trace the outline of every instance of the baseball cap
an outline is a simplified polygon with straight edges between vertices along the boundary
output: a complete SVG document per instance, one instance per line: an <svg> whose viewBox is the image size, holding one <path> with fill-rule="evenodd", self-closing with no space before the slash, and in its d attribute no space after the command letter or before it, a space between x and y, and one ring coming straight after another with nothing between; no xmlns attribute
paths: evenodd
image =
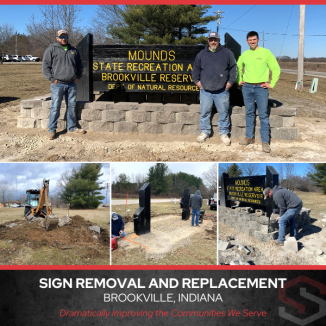
<svg viewBox="0 0 326 326"><path fill-rule="evenodd" d="M117 213L113 212L112 213L112 218L113 220L117 220L118 218L118 217Z"/></svg>
<svg viewBox="0 0 326 326"><path fill-rule="evenodd" d="M272 188L268 187L263 190L264 199L266 200L267 197L271 189Z"/></svg>
<svg viewBox="0 0 326 326"><path fill-rule="evenodd" d="M57 37L62 36L60 35L64 34L68 35L68 32L64 30L59 30L57 33Z"/></svg>
<svg viewBox="0 0 326 326"><path fill-rule="evenodd" d="M220 39L220 37L218 33L216 32L210 32L208 36L208 38L215 38Z"/></svg>

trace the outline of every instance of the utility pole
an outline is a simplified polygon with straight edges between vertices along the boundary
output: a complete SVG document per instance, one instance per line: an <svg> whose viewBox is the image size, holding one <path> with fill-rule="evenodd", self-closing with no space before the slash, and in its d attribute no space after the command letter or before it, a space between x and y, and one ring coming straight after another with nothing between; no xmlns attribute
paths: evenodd
<svg viewBox="0 0 326 326"><path fill-rule="evenodd" d="M17 30L16 33L16 41L15 54L17 55L18 54L17 51Z"/></svg>
<svg viewBox="0 0 326 326"><path fill-rule="evenodd" d="M264 30L263 32L263 49L264 47Z"/></svg>
<svg viewBox="0 0 326 326"><path fill-rule="evenodd" d="M219 32L219 26L221 23L221 19L225 17L220 15L223 13L225 13L218 10L217 12L215 11L212 12L215 13L216 13L217 23L217 32Z"/></svg>
<svg viewBox="0 0 326 326"><path fill-rule="evenodd" d="M305 5L300 5L300 10L299 31L299 36L298 57L298 71L297 84L296 86L297 90L302 91L303 87L303 83L304 63L304 44L305 24Z"/></svg>
<svg viewBox="0 0 326 326"><path fill-rule="evenodd" d="M106 205L104 206L107 206L107 199L109 187L109 183L107 182L105 183L104 183L106 187Z"/></svg>

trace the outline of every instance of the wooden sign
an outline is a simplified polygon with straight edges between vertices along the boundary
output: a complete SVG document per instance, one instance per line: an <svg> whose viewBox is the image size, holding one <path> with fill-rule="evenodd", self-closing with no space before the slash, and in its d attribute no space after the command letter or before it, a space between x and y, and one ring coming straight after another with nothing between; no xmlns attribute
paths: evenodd
<svg viewBox="0 0 326 326"><path fill-rule="evenodd" d="M169 45L97 45L93 47L93 91L108 92L115 90L120 90L124 92L158 92L181 93L194 93L200 90L193 82L191 75L194 61L196 56L205 46Z"/></svg>

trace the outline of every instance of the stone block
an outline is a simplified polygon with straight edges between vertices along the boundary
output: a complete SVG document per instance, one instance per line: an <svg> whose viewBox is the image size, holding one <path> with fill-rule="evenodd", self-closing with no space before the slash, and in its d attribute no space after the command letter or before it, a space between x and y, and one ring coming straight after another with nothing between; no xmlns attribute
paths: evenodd
<svg viewBox="0 0 326 326"><path fill-rule="evenodd" d="M137 102L119 102L114 104L114 110L118 110L129 111L137 110L138 109L139 103Z"/></svg>
<svg viewBox="0 0 326 326"><path fill-rule="evenodd" d="M124 121L126 116L126 112L121 110L103 110L102 113L102 120L105 121L109 121L113 122Z"/></svg>
<svg viewBox="0 0 326 326"><path fill-rule="evenodd" d="M48 119L50 114L50 110L45 108L39 107L40 108L35 108L31 109L31 118L38 119Z"/></svg>
<svg viewBox="0 0 326 326"><path fill-rule="evenodd" d="M256 230L256 231L260 231L264 233L268 233L269 231L269 225L265 225L259 224L257 222L257 226L261 228Z"/></svg>
<svg viewBox="0 0 326 326"><path fill-rule="evenodd" d="M216 113L212 116L212 118L211 122L212 126L218 126L218 123L219 115L220 114Z"/></svg>
<svg viewBox="0 0 326 326"><path fill-rule="evenodd" d="M165 111L172 112L189 112L189 106L186 104L174 104L170 103L172 104L166 104L163 106L163 110Z"/></svg>
<svg viewBox="0 0 326 326"><path fill-rule="evenodd" d="M251 214L241 211L240 213L239 211L239 218L243 219L244 220L248 221L252 220L252 218Z"/></svg>
<svg viewBox="0 0 326 326"><path fill-rule="evenodd" d="M246 128L244 127L240 127L232 126L231 129L231 136L235 138L241 137L245 137L246 132Z"/></svg>
<svg viewBox="0 0 326 326"><path fill-rule="evenodd" d="M122 122L115 122L114 125L114 131L119 132L136 132L138 131L138 127L137 123L124 121L120 121Z"/></svg>
<svg viewBox="0 0 326 326"><path fill-rule="evenodd" d="M266 216L256 216L255 220L256 220L257 223L264 225L269 225L269 218Z"/></svg>
<svg viewBox="0 0 326 326"><path fill-rule="evenodd" d="M151 113L146 111L142 111L135 110L131 111L126 112L126 121L131 122L150 122L151 120Z"/></svg>
<svg viewBox="0 0 326 326"><path fill-rule="evenodd" d="M41 108L42 106L43 101L39 100L29 99L25 100L24 100L20 102L20 106L23 108Z"/></svg>
<svg viewBox="0 0 326 326"><path fill-rule="evenodd" d="M37 128L37 119L25 118L18 118L17 121L17 127L20 128Z"/></svg>
<svg viewBox="0 0 326 326"><path fill-rule="evenodd" d="M282 116L272 115L269 118L269 123L271 128L278 128L283 127L283 118ZM260 120L259 116L256 116L256 127L260 127Z"/></svg>
<svg viewBox="0 0 326 326"><path fill-rule="evenodd" d="M232 222L233 223L237 223L239 217L236 215L235 216L231 216L230 219Z"/></svg>
<svg viewBox="0 0 326 326"><path fill-rule="evenodd" d="M66 129L66 121L62 120L58 120L57 123L57 129L64 130L62 129Z"/></svg>
<svg viewBox="0 0 326 326"><path fill-rule="evenodd" d="M84 120L92 122L92 121L101 120L102 118L102 112L101 110L89 109L83 109L81 112L81 120Z"/></svg>
<svg viewBox="0 0 326 326"><path fill-rule="evenodd" d="M192 104L188 106L189 112L194 113L199 113L201 112L200 105L201 104Z"/></svg>
<svg viewBox="0 0 326 326"><path fill-rule="evenodd" d="M283 127L294 127L295 125L295 120L294 116L290 117L283 117Z"/></svg>
<svg viewBox="0 0 326 326"><path fill-rule="evenodd" d="M113 131L114 127L112 126L115 125L111 122L107 121L91 121L89 124L89 129L93 131L102 132L109 132ZM101 112L100 110L99 112Z"/></svg>
<svg viewBox="0 0 326 326"><path fill-rule="evenodd" d="M249 236L254 236L255 230L249 227L243 227L243 233L244 233Z"/></svg>
<svg viewBox="0 0 326 326"><path fill-rule="evenodd" d="M42 120L41 121L41 128L46 129L48 128L49 120L50 119L44 119Z"/></svg>
<svg viewBox="0 0 326 326"><path fill-rule="evenodd" d="M176 122L179 123L189 125L194 125L199 123L200 115L199 113L181 112L180 113L176 113Z"/></svg>
<svg viewBox="0 0 326 326"><path fill-rule="evenodd" d="M284 249L287 251L297 252L298 250L298 243L294 237L290 237L285 241L284 242Z"/></svg>
<svg viewBox="0 0 326 326"><path fill-rule="evenodd" d="M259 231L255 231L254 236L259 240L263 242L269 242L270 240L274 240L278 238L278 231L277 231L270 233L266 233Z"/></svg>
<svg viewBox="0 0 326 326"><path fill-rule="evenodd" d="M157 123L161 123L166 124L171 123L175 123L176 121L175 113L173 112L167 112L161 111L163 112L157 111L159 112L152 112L151 115L151 121Z"/></svg>
<svg viewBox="0 0 326 326"><path fill-rule="evenodd" d="M21 107L20 112L20 117L23 118L31 118L31 110L33 110L29 108L25 108Z"/></svg>
<svg viewBox="0 0 326 326"><path fill-rule="evenodd" d="M237 106L230 106L230 111L232 115L235 114L243 114L244 116L245 112L245 106L241 107Z"/></svg>
<svg viewBox="0 0 326 326"><path fill-rule="evenodd" d="M113 110L115 105L116 104L112 101L94 101L96 102L91 102L85 103L85 108L90 109L94 109L103 111L104 110Z"/></svg>
<svg viewBox="0 0 326 326"><path fill-rule="evenodd" d="M246 123L245 116L244 114L232 114L230 118L232 127L233 130L233 126L240 127L246 127Z"/></svg>
<svg viewBox="0 0 326 326"><path fill-rule="evenodd" d="M271 128L271 138L277 139L288 140L292 140L296 139L299 135L299 129L297 128L287 128L283 127L281 128Z"/></svg>
<svg viewBox="0 0 326 326"><path fill-rule="evenodd" d="M272 107L270 111L270 115L288 116L295 116L297 112L297 109L292 107L284 106L280 107L275 107L277 108Z"/></svg>
<svg viewBox="0 0 326 326"><path fill-rule="evenodd" d="M77 127L85 130L89 130L90 128L89 126L90 122L85 120L77 120Z"/></svg>
<svg viewBox="0 0 326 326"><path fill-rule="evenodd" d="M262 231L261 228L262 225L260 224L255 221L249 221L249 225L248 226L255 231ZM267 228L267 230L266 233L268 230ZM268 229L268 226L267 227Z"/></svg>
<svg viewBox="0 0 326 326"><path fill-rule="evenodd" d="M219 240L218 245L218 250L221 251L227 250L227 249L231 247L231 244L228 242L226 242Z"/></svg>
<svg viewBox="0 0 326 326"><path fill-rule="evenodd" d="M200 129L200 125L198 124L194 124L196 125L184 125L183 133L186 134L199 136L201 132Z"/></svg>
<svg viewBox="0 0 326 326"><path fill-rule="evenodd" d="M140 111L147 111L152 112L159 111L163 111L163 104L161 103L141 103L143 104L139 104L138 109Z"/></svg>
<svg viewBox="0 0 326 326"><path fill-rule="evenodd" d="M45 108L50 109L52 104L52 103L51 99L50 101L46 101L42 102L42 107ZM66 106L65 100L63 99L61 103L61 107L60 105L61 108L65 108Z"/></svg>
<svg viewBox="0 0 326 326"><path fill-rule="evenodd" d="M155 134L163 133L163 125L161 124L154 123L150 122L146 122L144 123L140 123L138 126L138 131L141 132Z"/></svg>
<svg viewBox="0 0 326 326"><path fill-rule="evenodd" d="M184 126L183 124L171 123L173 124L164 124L163 127L163 133L172 134L183 134Z"/></svg>

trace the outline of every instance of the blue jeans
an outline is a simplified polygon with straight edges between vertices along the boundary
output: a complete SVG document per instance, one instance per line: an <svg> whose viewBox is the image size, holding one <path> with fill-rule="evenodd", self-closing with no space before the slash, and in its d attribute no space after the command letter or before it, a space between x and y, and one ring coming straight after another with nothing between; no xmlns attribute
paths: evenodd
<svg viewBox="0 0 326 326"><path fill-rule="evenodd" d="M124 237L125 236L125 232L123 230L123 234L119 237ZM116 237L120 235L116 235L112 234L113 237Z"/></svg>
<svg viewBox="0 0 326 326"><path fill-rule="evenodd" d="M57 128L57 122L59 118L60 114L60 109L62 100L65 95L66 108L67 124L67 131L74 131L76 128L77 121L75 112L76 104L77 85L73 82L69 84L57 83L59 84L51 84L51 98L52 102L50 112L49 122L48 129L49 132L55 132Z"/></svg>
<svg viewBox="0 0 326 326"><path fill-rule="evenodd" d="M293 209L289 209L283 214L279 220L279 232L278 241L282 243L284 243L285 239L286 227L288 220L290 224L290 236L292 237L296 237L296 226L295 219L298 215L300 212L302 208L302 204L297 208Z"/></svg>
<svg viewBox="0 0 326 326"><path fill-rule="evenodd" d="M220 135L227 134L229 133L230 122L229 113L229 91L224 88L220 90L215 92L206 91L203 89L200 90L200 104L201 108L200 119L200 128L201 132L207 134L205 135L210 135L211 131L211 115L213 104L214 103L217 110L219 114L219 118L218 123Z"/></svg>
<svg viewBox="0 0 326 326"><path fill-rule="evenodd" d="M242 92L245 106L246 116L246 137L251 139L254 138L255 114L255 100L257 104L260 121L260 131L261 139L262 143L269 143L270 138L269 133L270 128L269 127L268 104L268 99L269 93L267 88L265 89L259 85L255 85L246 83L242 87Z"/></svg>
<svg viewBox="0 0 326 326"><path fill-rule="evenodd" d="M195 214L196 216L196 226L200 225L199 224L199 221L200 209L192 209L192 225L194 225L194 224Z"/></svg>

